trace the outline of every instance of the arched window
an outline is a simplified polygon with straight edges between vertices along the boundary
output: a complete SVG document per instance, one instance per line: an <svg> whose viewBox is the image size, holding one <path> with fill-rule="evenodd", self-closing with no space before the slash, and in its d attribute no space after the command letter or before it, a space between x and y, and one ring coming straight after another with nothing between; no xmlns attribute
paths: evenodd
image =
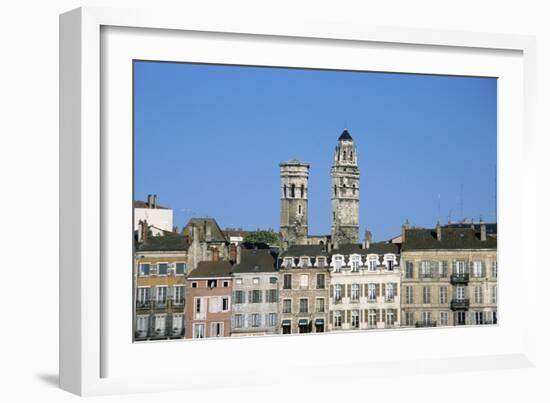
<svg viewBox="0 0 550 403"><path fill-rule="evenodd" d="M303 183L301 186L301 198L304 198L305 194L304 187Z"/></svg>
<svg viewBox="0 0 550 403"><path fill-rule="evenodd" d="M345 161L346 157L346 151L344 151L343 154L343 158Z"/></svg>
<svg viewBox="0 0 550 403"><path fill-rule="evenodd" d="M287 196L287 188L286 183L283 187L283 190L284 198L288 197Z"/></svg>
<svg viewBox="0 0 550 403"><path fill-rule="evenodd" d="M350 160L353 161L353 151L351 151L350 154Z"/></svg>
<svg viewBox="0 0 550 403"><path fill-rule="evenodd" d="M334 185L334 196L337 196L337 187L338 186Z"/></svg>
<svg viewBox="0 0 550 403"><path fill-rule="evenodd" d="M298 214L302 214L302 206L300 205L298 205Z"/></svg>
<svg viewBox="0 0 550 403"><path fill-rule="evenodd" d="M356 193L356 187L354 183L352 187L353 187L353 195L357 194Z"/></svg>
<svg viewBox="0 0 550 403"><path fill-rule="evenodd" d="M294 198L295 196L295 184L292 184L291 187L291 197Z"/></svg>

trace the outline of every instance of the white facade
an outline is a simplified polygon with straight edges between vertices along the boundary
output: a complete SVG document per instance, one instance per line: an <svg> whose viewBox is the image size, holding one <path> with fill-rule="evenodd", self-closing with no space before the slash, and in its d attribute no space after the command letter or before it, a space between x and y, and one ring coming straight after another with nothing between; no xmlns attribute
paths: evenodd
<svg viewBox="0 0 550 403"><path fill-rule="evenodd" d="M139 230L139 221L147 221L153 236L163 235L163 231L173 231L173 210L166 208L134 208L134 230Z"/></svg>

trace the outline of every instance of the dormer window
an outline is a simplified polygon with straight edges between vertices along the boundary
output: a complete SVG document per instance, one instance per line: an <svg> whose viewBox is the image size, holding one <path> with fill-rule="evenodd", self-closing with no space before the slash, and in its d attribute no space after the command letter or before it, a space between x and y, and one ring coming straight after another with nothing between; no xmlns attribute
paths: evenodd
<svg viewBox="0 0 550 403"><path fill-rule="evenodd" d="M307 257L302 257L300 260L300 266L303 267L309 267L309 258Z"/></svg>
<svg viewBox="0 0 550 403"><path fill-rule="evenodd" d="M376 269L378 262L378 257L376 256L369 256L368 259L368 269L371 273L372 272L376 271Z"/></svg>
<svg viewBox="0 0 550 403"><path fill-rule="evenodd" d="M326 265L326 258L324 257L318 257L317 260L317 267L325 267Z"/></svg>
<svg viewBox="0 0 550 403"><path fill-rule="evenodd" d="M394 270L395 262L395 256L393 255L387 255L386 254L385 259L386 266L389 271L393 271Z"/></svg>
<svg viewBox="0 0 550 403"><path fill-rule="evenodd" d="M339 255L337 255L333 257L334 265L333 263L334 268L334 272L340 272L343 265L343 256Z"/></svg>
<svg viewBox="0 0 550 403"><path fill-rule="evenodd" d="M216 288L217 286L217 280L208 280L207 284L208 288Z"/></svg>
<svg viewBox="0 0 550 403"><path fill-rule="evenodd" d="M351 269L352 272L357 272L359 269L361 263L361 259L359 255L354 255L350 257L351 263L350 262Z"/></svg>
<svg viewBox="0 0 550 403"><path fill-rule="evenodd" d="M292 257L285 257L283 263L283 267L288 268L292 267Z"/></svg>

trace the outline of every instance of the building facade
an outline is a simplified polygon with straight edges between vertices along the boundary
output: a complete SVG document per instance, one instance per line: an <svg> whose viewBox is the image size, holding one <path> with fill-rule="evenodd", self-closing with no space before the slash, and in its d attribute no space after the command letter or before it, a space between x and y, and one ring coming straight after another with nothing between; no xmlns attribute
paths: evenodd
<svg viewBox="0 0 550 403"><path fill-rule="evenodd" d="M139 231L137 235L141 235L140 223L146 222L153 236L157 236L162 235L164 231L171 232L173 231L173 210L159 205L157 201L157 195L148 194L147 201L134 200L134 231Z"/></svg>
<svg viewBox="0 0 550 403"><path fill-rule="evenodd" d="M391 328L398 327L400 323L400 294L401 272L399 264L399 245L391 243L371 243L368 239L362 244L352 244L342 245L331 252L330 273L329 317L328 326L329 331L370 329Z"/></svg>
<svg viewBox="0 0 550 403"><path fill-rule="evenodd" d="M357 159L356 147L350 133L345 129L338 139L335 151L333 165L331 171L331 203L332 207L331 226L331 236L332 242L335 248L343 244L354 244L359 242L359 184L360 174Z"/></svg>
<svg viewBox="0 0 550 403"><path fill-rule="evenodd" d="M246 249L239 246L237 253L237 261L233 268L233 293L231 334L235 336L276 334L279 328L278 319L279 304L278 275L276 268L276 258L269 249L260 249L256 248Z"/></svg>
<svg viewBox="0 0 550 403"><path fill-rule="evenodd" d="M298 244L307 244L308 230L308 192L309 164L296 160L292 160L280 163L281 193L280 220L280 232L283 248Z"/></svg>
<svg viewBox="0 0 550 403"><path fill-rule="evenodd" d="M401 255L403 270L401 290L402 300L402 326L447 326L493 324L497 323L497 240L496 231L488 235L486 225L482 223L478 225L442 226L438 225L434 228L402 228L402 251Z"/></svg>
<svg viewBox="0 0 550 403"><path fill-rule="evenodd" d="M230 336L231 332L232 281L232 265L226 261L215 261L211 262L200 262L197 267L187 278L188 287L185 322L186 326L185 338L199 339L209 337L223 337Z"/></svg>
<svg viewBox="0 0 550 403"><path fill-rule="evenodd" d="M188 258L189 273L193 272L200 262L205 261L222 261L230 259L230 243L214 218L192 218L182 230L182 235L188 239L190 243Z"/></svg>
<svg viewBox="0 0 550 403"><path fill-rule="evenodd" d="M328 308L329 267L328 256L325 245L294 245L279 255L279 297L280 333L284 334L307 333L320 333L326 331Z"/></svg>
<svg viewBox="0 0 550 403"><path fill-rule="evenodd" d="M142 242L136 245L134 275L134 291L135 310L134 337L135 341L176 338L182 338L184 334L184 312L185 306L187 263L189 245L186 239L178 234L165 232L163 236L152 236L150 232L144 236Z"/></svg>

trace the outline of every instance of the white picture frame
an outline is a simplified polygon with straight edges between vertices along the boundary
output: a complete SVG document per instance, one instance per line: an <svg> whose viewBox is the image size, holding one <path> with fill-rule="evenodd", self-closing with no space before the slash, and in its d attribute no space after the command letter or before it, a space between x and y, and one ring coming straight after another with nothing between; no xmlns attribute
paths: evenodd
<svg viewBox="0 0 550 403"><path fill-rule="evenodd" d="M525 286L528 277L536 277L536 255L528 252L527 235L536 230L535 185L531 175L535 170L533 133L534 77L534 39L530 36L362 26L318 21L218 20L144 10L82 8L60 15L60 383L62 388L80 395L145 392L219 387L238 384L243 386L297 379L329 380L353 372L356 376L365 377L381 371L388 374L527 367L535 365L535 308L536 294ZM102 73L116 78L128 68L128 58L176 61L171 51L193 52L192 61L265 65L278 65L271 58L278 54L284 66L282 52L296 60L297 67L360 69L440 74L474 74L494 76L494 71L500 71L499 98L499 307L500 323L497 327L333 334L324 335L221 340L201 342L131 344L131 335L126 332L131 315L126 306L113 304L112 291L119 288L124 295L131 295L131 283L124 283L127 273L107 269L129 257L112 246L123 242L130 226L127 214L117 214L132 202L126 198L129 185L119 187L131 168L123 158L119 168L110 161L114 152L131 148L128 138L128 80L105 80ZM294 355L262 371L248 365L246 359L237 359L273 350L274 359L287 348L313 357L307 367ZM182 354L197 366L168 367L166 374L133 373L132 357L139 355L147 368L154 359L176 362L173 354ZM207 354L223 354L233 361L230 372L225 364L215 370L192 359ZM343 353L334 357L315 358L311 354L321 345L328 349L338 346ZM341 56L329 65L315 50L321 46ZM520 309L506 302L515 283L523 302ZM469 347L442 354L449 340L463 340ZM420 347L414 354L400 347L405 339ZM409 68L404 66L402 55L425 54L421 61L411 57ZM361 54L382 52L386 58L361 60ZM377 346L364 354L353 352L371 342ZM517 267L522 276L506 276L506 267ZM494 339L492 350L474 349L476 341L482 346ZM223 53L220 44L231 42L231 52ZM423 344L437 346L437 340L445 340L430 352ZM192 41L203 41L200 54ZM188 39L183 50L173 45ZM516 186L524 190L520 195L512 195ZM343 375L332 373L331 368L340 368ZM241 366L246 376L236 371L234 365ZM272 47L273 52L261 51L263 46ZM390 351L379 346L396 346Z"/></svg>

